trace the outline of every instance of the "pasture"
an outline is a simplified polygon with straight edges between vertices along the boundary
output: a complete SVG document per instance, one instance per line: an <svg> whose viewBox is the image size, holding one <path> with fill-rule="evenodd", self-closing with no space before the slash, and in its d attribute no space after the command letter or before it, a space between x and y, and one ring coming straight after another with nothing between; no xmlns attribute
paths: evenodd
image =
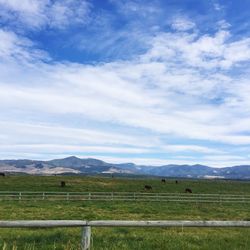
<svg viewBox="0 0 250 250"><path fill-rule="evenodd" d="M34 219L59 220L145 220L250 220L250 211L249 204L245 203L186 203L172 202L110 201L50 201L46 200L36 201L0 201L0 220L30 220ZM174 179L166 179L166 183L162 183L160 178L144 179L139 178L135 179L121 178L70 176L8 176L0 178L0 191L68 192L138 192L161 193L184 193L185 188L191 188L193 193L206 194L233 194L250 195L250 182L216 180L179 180L177 185ZM93 228L93 235L92 249L250 249L250 228L229 228L225 229L203 228L117 228ZM80 229L73 228L65 229L0 229L0 249L79 249L80 237ZM152 190L144 191L144 185L152 185ZM61 188L61 181L65 181L66 186Z"/></svg>

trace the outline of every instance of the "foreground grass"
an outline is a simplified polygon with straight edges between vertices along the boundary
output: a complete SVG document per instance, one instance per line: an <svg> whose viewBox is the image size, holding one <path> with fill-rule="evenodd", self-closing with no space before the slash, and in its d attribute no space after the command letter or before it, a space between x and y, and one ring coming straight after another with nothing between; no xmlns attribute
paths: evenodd
<svg viewBox="0 0 250 250"><path fill-rule="evenodd" d="M249 249L250 243L249 235L250 231L249 229L205 229L189 228L182 229L178 228L164 229L159 229L157 228L151 229L115 228L117 229L107 228L96 228L92 230L92 241L91 245L92 249L104 249L108 250L125 249L181 249ZM15 229L11 231L1 230L1 238L0 249L56 249L80 249L80 229L50 229L49 232L46 230L35 230L37 231Z"/></svg>
<svg viewBox="0 0 250 250"><path fill-rule="evenodd" d="M250 220L250 210L247 204L189 203L155 202L147 202L81 201L66 201L62 202L56 201L1 201L0 206L0 220L60 219L105 220L105 219L132 220ZM250 249L250 228L226 228L222 229L206 228L167 228L163 229L157 228L93 228L92 239L92 249L169 249ZM15 176L4 178L0 183L0 189L5 191L10 190L25 191L62 191L60 187L60 180L65 180L67 185L64 191L140 191L145 183L153 186L153 192L183 192L183 188L190 187L198 193L239 193L250 194L250 183L244 182L220 181L193 181L181 180L177 186L173 180L169 180L166 185L161 183L158 179L118 179L85 177L20 177ZM77 228L68 228L66 229L0 229L0 249L26 249L79 249L81 229Z"/></svg>

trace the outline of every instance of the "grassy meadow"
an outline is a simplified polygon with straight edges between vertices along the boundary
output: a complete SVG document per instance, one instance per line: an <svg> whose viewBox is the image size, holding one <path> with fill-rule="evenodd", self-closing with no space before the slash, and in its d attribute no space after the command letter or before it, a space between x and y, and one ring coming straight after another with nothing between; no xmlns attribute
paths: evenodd
<svg viewBox="0 0 250 250"><path fill-rule="evenodd" d="M0 220L60 219L99 220L111 219L124 220L250 220L250 211L249 204L209 203L146 202L122 201L45 201L0 201ZM219 228L137 228L92 228L92 249L165 249L250 249L250 228ZM151 185L154 189L148 192L173 192L182 193L187 186L195 193L246 194L250 195L250 182L215 180L179 180L179 184L175 184L175 180L167 180L166 184L162 183L159 178L145 179L94 177L72 176L9 176L0 179L0 191L63 191L67 192L82 191L112 191L145 192L143 188L145 184ZM81 228L76 228L57 229L0 229L0 249L80 249ZM66 187L60 188L60 181L66 181Z"/></svg>

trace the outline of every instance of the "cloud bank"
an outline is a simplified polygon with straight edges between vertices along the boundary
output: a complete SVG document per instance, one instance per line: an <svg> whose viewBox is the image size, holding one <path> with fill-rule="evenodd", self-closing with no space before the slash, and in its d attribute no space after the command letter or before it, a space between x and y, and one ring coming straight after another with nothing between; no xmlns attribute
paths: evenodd
<svg viewBox="0 0 250 250"><path fill-rule="evenodd" d="M8 24L0 29L0 110L1 114L0 131L1 158L20 157L24 156L45 159L66 155L90 156L112 161L134 161L139 164L178 163L201 163L219 167L246 163L250 160L246 152L250 142L250 119L249 82L250 38L246 36L235 39L224 20L213 33L202 33L194 21L183 16L173 17L168 30L157 30L146 35L147 45L144 50L128 59L124 59L92 63L76 62L69 60L56 60L48 51L40 48L38 43L24 33L14 31L9 27L28 25L27 29L41 29L45 27L63 29L71 25L86 24L92 3L85 1L39 1L25 0L21 6L15 1L0 0L1 9L0 16ZM143 5L118 5L120 13L127 15L139 11L154 14L158 9L143 9ZM144 33L140 33L143 39Z"/></svg>

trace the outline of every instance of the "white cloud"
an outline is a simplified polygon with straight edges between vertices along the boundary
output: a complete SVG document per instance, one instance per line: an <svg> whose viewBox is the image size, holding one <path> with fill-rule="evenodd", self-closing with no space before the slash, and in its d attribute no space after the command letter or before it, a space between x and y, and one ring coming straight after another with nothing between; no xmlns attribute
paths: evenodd
<svg viewBox="0 0 250 250"><path fill-rule="evenodd" d="M165 145L167 146L163 146L163 149L167 151L174 152L192 152L205 153L205 154L209 153L213 153L220 154L224 153L223 151L218 149L206 147L205 146L191 145Z"/></svg>
<svg viewBox="0 0 250 250"><path fill-rule="evenodd" d="M56 1L48 7L47 8L49 12L49 26L62 28L69 25L76 24L85 24L88 19L88 17L90 5L87 1L83 0L59 0L61 1Z"/></svg>
<svg viewBox="0 0 250 250"><path fill-rule="evenodd" d="M219 21L218 20L217 24L220 30L221 29L229 29L231 26L231 24L224 20L224 19Z"/></svg>
<svg viewBox="0 0 250 250"><path fill-rule="evenodd" d="M151 49L146 54L142 55L142 60L147 62L156 61L164 61L168 67L184 67L184 73L188 66L202 69L207 71L217 69L228 70L250 60L250 38L245 38L235 41L229 41L230 35L229 31L225 30L219 30L215 35L209 35L205 34L200 36L195 32L191 34L185 33L163 33L157 36L153 40Z"/></svg>
<svg viewBox="0 0 250 250"><path fill-rule="evenodd" d="M131 134L127 135L117 132L101 131L97 129L85 128L74 128L61 125L39 124L19 123L11 121L0 122L1 133L6 137L1 141L0 145L17 145L38 144L77 145L102 145L111 146L126 145L132 147L137 147L143 148L146 150L155 144L160 142L158 140L149 136L143 136L137 135L136 137Z"/></svg>
<svg viewBox="0 0 250 250"><path fill-rule="evenodd" d="M195 28L196 27L195 23L190 20L187 19L182 17L179 17L177 18L173 21L171 26L174 30L181 31L187 31Z"/></svg>
<svg viewBox="0 0 250 250"><path fill-rule="evenodd" d="M19 153L17 152L22 153L22 152L27 154L31 152L38 154L51 154L52 150L53 151L53 155L56 154L60 154L63 152L68 154L74 154L77 152L81 152L82 154L87 153L103 153L101 154L110 153L114 154L119 153L134 154L143 153L147 153L152 152L150 149L133 147L118 147L120 146L113 147L105 145L106 146L80 145L72 145L50 144L20 144L2 145L0 144L1 153L8 153L12 152Z"/></svg>
<svg viewBox="0 0 250 250"><path fill-rule="evenodd" d="M230 160L235 161L239 160L241 161L246 159L246 157L235 155L208 155L206 156L202 159L206 159L207 160L220 162L223 161L223 162L225 161L229 162Z"/></svg>
<svg viewBox="0 0 250 250"><path fill-rule="evenodd" d="M0 4L9 8L13 10L14 11L18 11L32 13L38 13L41 8L45 5L49 3L49 0L42 0L44 1L38 0L22 0L21 4L20 1L16 0L0 0Z"/></svg>
<svg viewBox="0 0 250 250"><path fill-rule="evenodd" d="M139 12L140 16L141 16L149 18L152 18L151 14L155 15L159 14L162 10L157 4L157 2L153 1L146 4L141 4L143 3L129 0L110 0L110 2L114 4L118 7L119 11L126 15L130 16L134 14L138 14Z"/></svg>
<svg viewBox="0 0 250 250"><path fill-rule="evenodd" d="M223 6L218 3L214 3L214 9L217 11L221 11L223 8Z"/></svg>
<svg viewBox="0 0 250 250"><path fill-rule="evenodd" d="M34 43L30 40L21 36L19 36L13 32L7 30L1 29L0 30L0 60L12 60L16 61L17 60L22 61L22 63L25 63L33 60L48 59L49 59L49 57L46 52L40 50L36 48L35 47Z"/></svg>
<svg viewBox="0 0 250 250"><path fill-rule="evenodd" d="M34 29L41 28L46 26L55 28L63 28L73 24L82 24L87 21L90 7L90 5L87 1L83 0L58 0L54 1L50 0L22 0L21 2L17 0L0 0L0 14L1 18L16 24L18 26L22 25L25 29L28 28Z"/></svg>
<svg viewBox="0 0 250 250"><path fill-rule="evenodd" d="M149 60L166 60L172 62L173 61L180 64L189 65L193 67L199 67L209 69L223 66L219 64L224 60L225 51L228 51L227 47L226 40L229 35L228 31L222 31L216 32L215 36L205 35L199 37L196 33L189 34L185 33L178 34L167 33L163 33L155 38L153 41L151 50L147 54L142 57Z"/></svg>

